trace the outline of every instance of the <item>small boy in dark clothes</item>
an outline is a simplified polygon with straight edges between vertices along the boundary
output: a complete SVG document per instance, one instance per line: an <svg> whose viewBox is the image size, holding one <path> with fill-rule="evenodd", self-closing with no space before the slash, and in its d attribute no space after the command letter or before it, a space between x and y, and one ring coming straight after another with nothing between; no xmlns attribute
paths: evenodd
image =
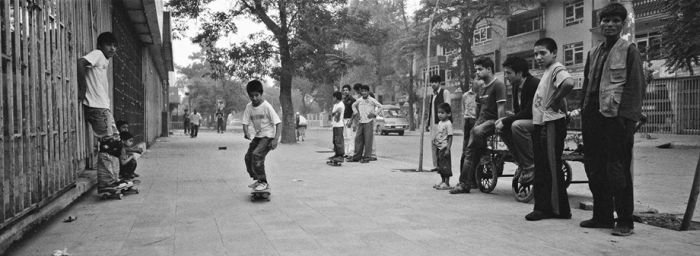
<svg viewBox="0 0 700 256"><path fill-rule="evenodd" d="M437 125L433 141L433 146L437 148L437 161L438 169L437 171L440 175L442 179L441 183L434 186L435 189L442 190L446 190L451 189L449 180L452 175L451 164L451 152L450 152L453 136L453 128L451 118L451 106L447 103L438 104L437 115L439 122Z"/></svg>
<svg viewBox="0 0 700 256"><path fill-rule="evenodd" d="M139 176L135 174L135 170L137 166L137 162L134 153L129 151L129 148L133 147L134 143L134 136L130 133L126 131L120 132L120 138L123 144L121 152L120 161L120 179L126 180L130 180Z"/></svg>

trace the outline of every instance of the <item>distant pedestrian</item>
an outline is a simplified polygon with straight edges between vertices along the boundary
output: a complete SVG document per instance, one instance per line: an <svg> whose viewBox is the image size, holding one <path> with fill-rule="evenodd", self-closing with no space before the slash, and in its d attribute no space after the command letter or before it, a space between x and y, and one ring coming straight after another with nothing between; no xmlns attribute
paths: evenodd
<svg viewBox="0 0 700 256"><path fill-rule="evenodd" d="M184 112L183 116L183 120L184 134L187 135L191 132L191 128L190 113L188 113L188 109L185 109Z"/></svg>
<svg viewBox="0 0 700 256"><path fill-rule="evenodd" d="M190 116L189 116L191 124L191 129L190 133L192 139L198 136L198 131L201 125L202 121L202 116L199 114L195 108Z"/></svg>
<svg viewBox="0 0 700 256"><path fill-rule="evenodd" d="M246 168L249 176L256 181L248 186L258 191L269 189L268 181L264 163L267 155L270 151L276 149L281 133L279 125L281 121L271 104L262 98L263 90L263 86L261 82L257 80L252 80L245 87L251 102L247 104L243 114L242 120L244 139L251 139L250 131L248 129L251 124L254 134L245 157Z"/></svg>
<svg viewBox="0 0 700 256"><path fill-rule="evenodd" d="M118 130L111 110L110 89L108 78L109 59L116 54L117 46L117 40L111 32L104 32L97 37L97 48L79 59L77 67L78 99L82 102L85 119L91 126L94 134L100 144L96 167L97 171L97 181L98 193L102 193L107 190L127 186L119 181L119 157L121 149L121 143Z"/></svg>
<svg viewBox="0 0 700 256"><path fill-rule="evenodd" d="M343 116L345 125L344 134L344 142L345 148L346 158L350 158L354 152L354 136L355 134L353 124L353 113L352 104L356 101L352 94L352 88L347 84L342 87L343 99L344 108L345 108Z"/></svg>
<svg viewBox="0 0 700 256"><path fill-rule="evenodd" d="M376 118L377 109L381 108L381 104L373 98L369 96L369 86L365 85L361 85L361 93L362 97L353 104L353 110L359 121L359 123L356 134L355 143L355 152L353 158L348 161L355 162L368 163L371 158L373 140L374 134L373 132L374 118Z"/></svg>
<svg viewBox="0 0 700 256"><path fill-rule="evenodd" d="M425 129L431 132L431 137L435 137L435 129L440 120L437 117L438 106L444 103L450 104L450 92L443 88L444 82L439 75L432 75L429 80L431 86L433 90L433 94L430 101L430 111L428 117L428 122ZM430 171L437 171L438 167L438 157L437 152L434 147L432 153L433 166L434 168Z"/></svg>
<svg viewBox="0 0 700 256"><path fill-rule="evenodd" d="M296 127L296 131L297 141L304 141L305 139L306 130L308 125L308 122L306 118L298 112L295 113L296 119L295 117Z"/></svg>
<svg viewBox="0 0 700 256"><path fill-rule="evenodd" d="M334 154L331 158L335 160L340 162L344 161L343 155L345 155L344 146L344 140L343 136L344 122L343 116L345 111L345 107L342 101L342 93L337 91L333 93L334 105L332 110L331 117L332 131L333 135L332 139L334 147Z"/></svg>
<svg viewBox="0 0 700 256"><path fill-rule="evenodd" d="M620 236L633 235L633 212L634 208L633 189L633 180L631 168L635 125L642 117L642 104L646 90L646 83L640 53L634 44L619 37L628 14L624 6L618 3L611 3L602 9L599 15L600 25L605 40L590 50L584 70L582 117L582 132L585 149L584 164L594 202L593 215L592 219L581 222L579 226L587 228L612 228L616 221L612 234Z"/></svg>
<svg viewBox="0 0 700 256"><path fill-rule="evenodd" d="M224 123L224 115L223 110L219 109L216 110L215 116L217 128L217 133L224 133L225 129Z"/></svg>
<svg viewBox="0 0 700 256"><path fill-rule="evenodd" d="M533 98L532 113L532 122L535 126L532 134L535 170L533 184L534 202L534 210L525 216L526 220L533 221L552 218L570 219L571 215L564 174L561 170L563 164L562 156L567 129L567 117L566 96L574 89L574 81L564 65L556 61L558 48L556 42L550 38L542 38L535 42L534 47L535 59L545 70ZM524 176L522 182L526 181Z"/></svg>
<svg viewBox="0 0 700 256"><path fill-rule="evenodd" d="M451 189L450 182L450 177L452 176L451 159L451 149L453 138L453 129L451 117L451 108L449 104L445 103L441 103L438 107L437 118L440 120L433 133L434 135L432 143L432 147L437 150L438 164L437 172L441 177L441 183L434 186L435 189L442 190L446 190Z"/></svg>

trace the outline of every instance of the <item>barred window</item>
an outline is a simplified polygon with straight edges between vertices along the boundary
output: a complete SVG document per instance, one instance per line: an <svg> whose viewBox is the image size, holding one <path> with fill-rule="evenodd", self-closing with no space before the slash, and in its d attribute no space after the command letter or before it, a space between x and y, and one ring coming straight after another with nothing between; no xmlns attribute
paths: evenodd
<svg viewBox="0 0 700 256"><path fill-rule="evenodd" d="M584 14L584 3L582 0L580 1L570 2L565 4L564 8L565 18L565 26L570 26L578 24L583 22Z"/></svg>
<svg viewBox="0 0 700 256"><path fill-rule="evenodd" d="M473 44L476 45L484 44L492 39L492 34L491 27L487 25L485 26L481 26L476 29L475 29L474 33Z"/></svg>
<svg viewBox="0 0 700 256"><path fill-rule="evenodd" d="M568 66L579 64L583 63L584 56L583 51L583 42L579 42L575 43L569 44L564 45L565 65Z"/></svg>

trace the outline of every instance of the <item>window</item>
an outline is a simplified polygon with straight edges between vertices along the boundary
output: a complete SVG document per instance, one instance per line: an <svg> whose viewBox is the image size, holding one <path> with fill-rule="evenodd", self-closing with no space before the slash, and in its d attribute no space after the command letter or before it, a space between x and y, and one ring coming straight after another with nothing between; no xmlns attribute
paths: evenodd
<svg viewBox="0 0 700 256"><path fill-rule="evenodd" d="M480 45L485 43L491 40L492 37L491 32L492 34L491 27L487 25L485 26L481 26L474 30L473 45Z"/></svg>
<svg viewBox="0 0 700 256"><path fill-rule="evenodd" d="M570 2L565 4L564 10L565 16L565 26L570 26L578 24L583 22L584 10L584 5L583 1L577 1L573 2Z"/></svg>
<svg viewBox="0 0 700 256"><path fill-rule="evenodd" d="M568 44L564 45L565 65L568 66L579 64L583 63L583 42L580 42L576 43Z"/></svg>
<svg viewBox="0 0 700 256"><path fill-rule="evenodd" d="M663 58L662 47L662 38L660 32L655 32L651 33L637 34L636 36L637 44L637 48L638 48L643 59L648 60L655 60Z"/></svg>
<svg viewBox="0 0 700 256"><path fill-rule="evenodd" d="M508 36L512 36L516 35L540 30L542 27L542 19L540 15L532 17L523 19L513 19L508 22Z"/></svg>

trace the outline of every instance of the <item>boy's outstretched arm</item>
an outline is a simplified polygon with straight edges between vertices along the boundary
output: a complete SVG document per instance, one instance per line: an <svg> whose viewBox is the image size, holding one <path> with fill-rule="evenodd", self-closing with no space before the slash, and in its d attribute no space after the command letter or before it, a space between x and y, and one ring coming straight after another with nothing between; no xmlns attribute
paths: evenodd
<svg viewBox="0 0 700 256"><path fill-rule="evenodd" d="M276 124L275 125L275 137L271 143L270 144L270 149L273 150L278 146L278 142L280 138L281 134L280 124L282 123L278 123Z"/></svg>
<svg viewBox="0 0 700 256"><path fill-rule="evenodd" d="M248 140L250 140L250 137L248 131L248 125L244 124L242 126L243 128L244 138Z"/></svg>

